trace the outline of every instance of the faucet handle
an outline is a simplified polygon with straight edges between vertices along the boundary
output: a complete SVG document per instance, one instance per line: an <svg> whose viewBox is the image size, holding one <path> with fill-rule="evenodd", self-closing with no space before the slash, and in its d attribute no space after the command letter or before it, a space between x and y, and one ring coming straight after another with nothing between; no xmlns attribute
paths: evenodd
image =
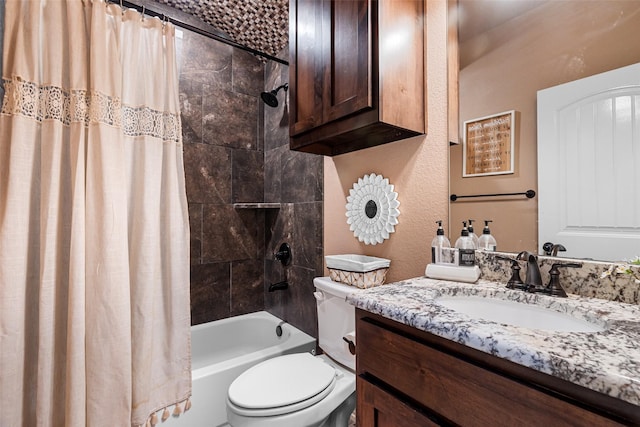
<svg viewBox="0 0 640 427"><path fill-rule="evenodd" d="M559 268L578 268L582 267L582 263L554 263L551 268L549 272L550 276L550 281L545 289L545 293L547 293L553 296L567 297L567 293L561 285L559 279L560 271L559 273Z"/></svg>
<svg viewBox="0 0 640 427"><path fill-rule="evenodd" d="M524 290L527 286L522 282L520 274L521 267L520 266L517 259L510 258L505 256L495 255L495 258L511 262L511 270L512 276L508 281L506 287L509 289L519 289Z"/></svg>
<svg viewBox="0 0 640 427"><path fill-rule="evenodd" d="M282 264L283 266L287 266L291 264L292 257L290 244L286 243L282 243L279 248L279 249L274 255L275 260L279 260Z"/></svg>
<svg viewBox="0 0 640 427"><path fill-rule="evenodd" d="M552 264L552 270L555 269L563 267L578 268L580 268L584 265L581 263L574 263L568 262L566 263L556 263Z"/></svg>

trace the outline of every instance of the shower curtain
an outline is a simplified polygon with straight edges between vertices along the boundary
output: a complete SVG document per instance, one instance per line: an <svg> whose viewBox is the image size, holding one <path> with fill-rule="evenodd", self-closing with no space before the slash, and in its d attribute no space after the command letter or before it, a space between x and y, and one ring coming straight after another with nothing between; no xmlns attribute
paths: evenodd
<svg viewBox="0 0 640 427"><path fill-rule="evenodd" d="M99 0L6 0L3 73L4 96L0 118L0 426L124 426L153 425L171 412L176 415L188 408L191 390L189 280L189 235L178 99L174 28L169 24Z"/></svg>

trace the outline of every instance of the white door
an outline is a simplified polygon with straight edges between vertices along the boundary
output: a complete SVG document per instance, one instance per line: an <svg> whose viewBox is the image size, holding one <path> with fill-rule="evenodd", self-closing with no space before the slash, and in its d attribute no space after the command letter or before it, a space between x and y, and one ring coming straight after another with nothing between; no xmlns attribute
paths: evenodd
<svg viewBox="0 0 640 427"><path fill-rule="evenodd" d="M543 90L538 92L538 134L539 252L545 242L561 243L568 250L561 256L604 260L627 260L640 254L640 63Z"/></svg>

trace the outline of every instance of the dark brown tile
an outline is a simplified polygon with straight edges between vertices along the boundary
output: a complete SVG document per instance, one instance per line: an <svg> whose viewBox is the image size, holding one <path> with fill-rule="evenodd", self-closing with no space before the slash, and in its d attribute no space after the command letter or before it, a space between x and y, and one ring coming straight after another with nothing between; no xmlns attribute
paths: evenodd
<svg viewBox="0 0 640 427"><path fill-rule="evenodd" d="M232 60L232 77L233 91L256 97L264 90L264 64L256 57L250 53L237 49L233 49Z"/></svg>
<svg viewBox="0 0 640 427"><path fill-rule="evenodd" d="M202 230L202 212L203 206L200 204L188 203L190 233L190 253L191 265L200 264L201 260Z"/></svg>
<svg viewBox="0 0 640 427"><path fill-rule="evenodd" d="M282 147L289 148L289 127L288 123L289 117L288 108L287 104L283 105L282 104L274 108L267 106L264 107L264 127L265 131L264 138L264 149L268 151Z"/></svg>
<svg viewBox="0 0 640 427"><path fill-rule="evenodd" d="M185 31L183 41L182 56L180 72L183 73L203 71L207 72L209 76L209 81L229 89L231 88L232 66L232 57L233 47L217 41L189 31Z"/></svg>
<svg viewBox="0 0 640 427"><path fill-rule="evenodd" d="M232 151L232 199L234 203L247 202L262 202L264 198L264 156L262 152L250 150L241 150L237 149Z"/></svg>
<svg viewBox="0 0 640 427"><path fill-rule="evenodd" d="M272 150L281 147L289 148L289 115L288 104L282 104L274 108L267 106L264 107L264 127L265 131L264 140L264 144L265 150Z"/></svg>
<svg viewBox="0 0 640 427"><path fill-rule="evenodd" d="M203 141L208 144L251 150L257 149L258 143L257 133L258 129L258 99L259 98L229 91L222 91L209 88L205 85L203 96Z"/></svg>
<svg viewBox="0 0 640 427"><path fill-rule="evenodd" d="M189 75L182 76L179 85L179 94L182 129L183 141L185 144L202 142L202 84L192 81Z"/></svg>
<svg viewBox="0 0 640 427"><path fill-rule="evenodd" d="M258 210L255 217L256 219L256 228L257 232L256 241L256 253L255 258L258 259L263 260L264 258L266 247L266 231L265 233L266 225L266 211L270 211L274 209L269 209L267 210Z"/></svg>
<svg viewBox="0 0 640 427"><path fill-rule="evenodd" d="M294 204L294 238L292 244L292 249L296 254L294 261L294 265L314 270L316 274L321 275L323 271L323 265L322 261L323 251L323 221L322 202L312 202L308 203L300 203Z"/></svg>
<svg viewBox="0 0 640 427"><path fill-rule="evenodd" d="M255 259L251 260L233 262L231 268L231 315L238 315L257 311L264 310L264 264L262 260Z"/></svg>
<svg viewBox="0 0 640 427"><path fill-rule="evenodd" d="M281 159L284 153L288 151L288 146L282 146L275 149L269 150L264 152L264 172L265 176L264 189L264 198L265 202L281 202L281 178L282 172L281 163Z"/></svg>
<svg viewBox="0 0 640 427"><path fill-rule="evenodd" d="M264 113L265 107L268 108L262 101L258 101L258 121L257 125L258 127L257 144L256 151L264 151L265 143L264 144L265 138L264 117Z"/></svg>
<svg viewBox="0 0 640 427"><path fill-rule="evenodd" d="M290 293L286 291L268 292L269 285L284 280L284 270L280 262L269 259L265 259L264 263L265 269L264 291L265 309L274 315L282 319L285 317L285 307L291 302Z"/></svg>
<svg viewBox="0 0 640 427"><path fill-rule="evenodd" d="M230 313L230 263L212 263L191 266L191 324L194 325L229 317Z"/></svg>
<svg viewBox="0 0 640 427"><path fill-rule="evenodd" d="M184 156L186 187L188 201L192 203L231 203L231 153L229 149L205 144L186 144L184 148Z"/></svg>
<svg viewBox="0 0 640 427"><path fill-rule="evenodd" d="M313 337L318 337L317 328L317 314L316 301L313 295L314 289L313 281L315 274L313 270L295 266L287 267L287 277L289 284L289 288L285 291L289 300L285 305L284 312L284 320Z"/></svg>
<svg viewBox="0 0 640 427"><path fill-rule="evenodd" d="M281 244L285 242L291 244L294 236L294 204L282 204L279 210L270 210L265 213L266 216L265 225L266 232L265 237L265 259L273 259L273 255L278 249ZM294 251L292 255L295 264L296 253Z"/></svg>
<svg viewBox="0 0 640 427"><path fill-rule="evenodd" d="M281 188L282 202L293 203L300 202L323 201L323 157L319 155L292 151L288 151L281 160L282 174L282 183ZM293 185L286 185L290 183Z"/></svg>
<svg viewBox="0 0 640 427"><path fill-rule="evenodd" d="M234 209L232 205L205 205L203 212L203 229L202 258L203 262L215 262L257 259L259 254L258 242L262 241L258 234L261 230L260 223L257 218L258 212L254 209Z"/></svg>
<svg viewBox="0 0 640 427"><path fill-rule="evenodd" d="M265 106L264 111L264 121L265 135L264 142L265 150L270 150L284 146L289 147L289 107L288 92L281 90L278 94L279 105L276 108ZM270 91L285 83L288 83L288 66L270 60L265 67L265 91Z"/></svg>
<svg viewBox="0 0 640 427"><path fill-rule="evenodd" d="M205 70L201 71L185 71L180 74L180 83L182 86L182 82L187 82L192 85L192 90L199 90L202 94L206 87L207 92L211 93L215 91L221 91L230 90L231 85L230 74L226 80L224 76L217 75Z"/></svg>

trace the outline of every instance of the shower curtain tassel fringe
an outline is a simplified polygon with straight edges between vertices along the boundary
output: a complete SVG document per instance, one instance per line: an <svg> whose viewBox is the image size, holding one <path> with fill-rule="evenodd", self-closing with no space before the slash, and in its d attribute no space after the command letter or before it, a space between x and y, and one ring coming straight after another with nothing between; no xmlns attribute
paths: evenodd
<svg viewBox="0 0 640 427"><path fill-rule="evenodd" d="M178 416L182 413L182 409L179 402L175 406L173 413L173 416Z"/></svg>
<svg viewBox="0 0 640 427"><path fill-rule="evenodd" d="M191 403L190 397L185 400L181 402L176 403L172 414L169 410L170 406L164 408L160 419L163 423L172 416L177 417L191 408ZM158 414L159 410L150 415L145 424L141 424L141 425L137 427L155 427L159 423Z"/></svg>
<svg viewBox="0 0 640 427"><path fill-rule="evenodd" d="M167 420L170 416L170 412L169 412L168 408L165 408L162 415L161 419L163 422Z"/></svg>

